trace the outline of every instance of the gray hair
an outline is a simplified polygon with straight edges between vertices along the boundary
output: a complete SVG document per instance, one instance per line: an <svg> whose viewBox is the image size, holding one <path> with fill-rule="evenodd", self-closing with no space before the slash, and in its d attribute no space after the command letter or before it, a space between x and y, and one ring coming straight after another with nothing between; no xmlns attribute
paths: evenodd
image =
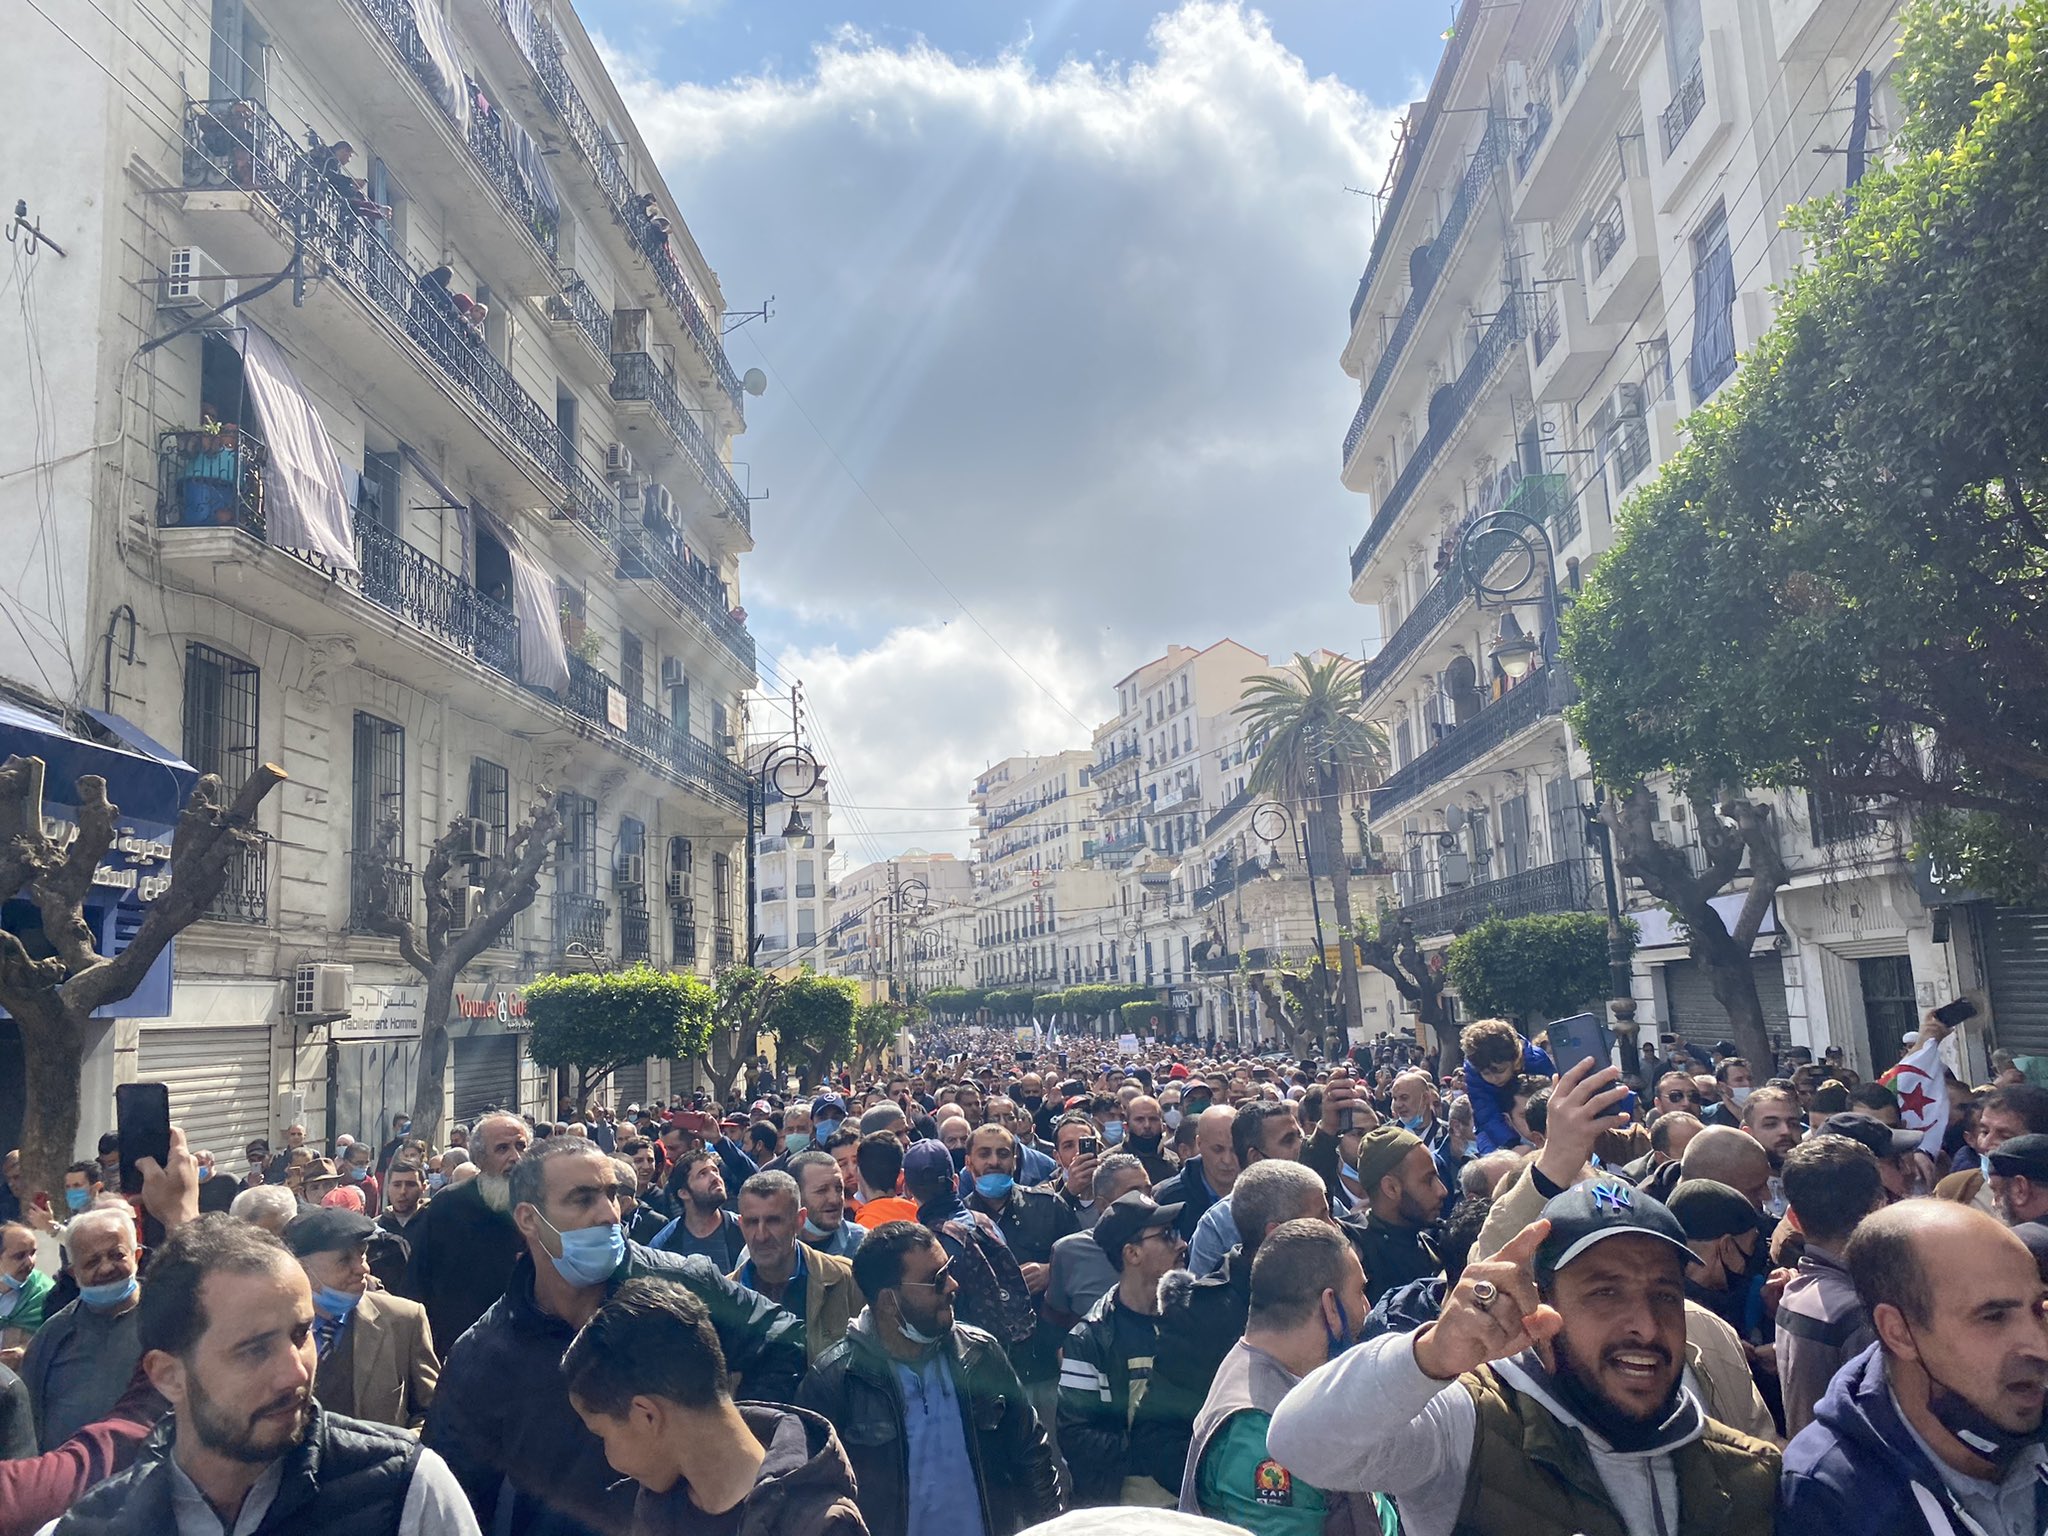
<svg viewBox="0 0 2048 1536"><path fill-rule="evenodd" d="M263 1216L278 1216L288 1221L297 1213L298 1200L292 1191L280 1185L260 1185L244 1189L237 1193L229 1208L229 1214L235 1219L259 1225Z"/></svg>
<svg viewBox="0 0 2048 1536"><path fill-rule="evenodd" d="M1327 1191L1321 1177L1301 1163L1264 1157L1243 1171L1234 1185L1228 1203L1247 1253L1257 1248L1270 1227L1303 1216L1303 1207L1319 1196L1327 1206Z"/></svg>
<svg viewBox="0 0 2048 1536"><path fill-rule="evenodd" d="M1142 1162L1135 1154L1123 1153L1113 1153L1101 1159L1094 1172L1090 1190L1091 1199L1099 1203L1103 1202L1118 1180L1134 1168L1142 1173L1145 1169Z"/></svg>
<svg viewBox="0 0 2048 1536"><path fill-rule="evenodd" d="M451 1147L442 1152L437 1160L443 1174L452 1174L455 1168L472 1161L465 1148Z"/></svg>
<svg viewBox="0 0 2048 1536"><path fill-rule="evenodd" d="M118 1227L132 1244L140 1240L132 1208L124 1201L116 1197L95 1204L71 1219L64 1228L65 1246L69 1246L75 1237L92 1227L107 1225Z"/></svg>
<svg viewBox="0 0 2048 1536"><path fill-rule="evenodd" d="M1458 1180L1461 1194L1468 1198L1490 1199L1501 1181L1518 1172L1522 1160L1515 1152L1498 1150L1467 1162L1459 1169Z"/></svg>
<svg viewBox="0 0 2048 1536"><path fill-rule="evenodd" d="M545 1184L545 1165L555 1158L571 1155L596 1155L610 1162L610 1158L593 1142L584 1137L552 1136L535 1144L513 1167L508 1176L511 1208L526 1203L540 1208L543 1203ZM480 1127L485 1121L504 1116L492 1115L479 1122Z"/></svg>
<svg viewBox="0 0 2048 1536"><path fill-rule="evenodd" d="M739 1196L772 1197L784 1199L794 1208L802 1209L800 1189L796 1179L783 1170L765 1169L750 1176L740 1185Z"/></svg>

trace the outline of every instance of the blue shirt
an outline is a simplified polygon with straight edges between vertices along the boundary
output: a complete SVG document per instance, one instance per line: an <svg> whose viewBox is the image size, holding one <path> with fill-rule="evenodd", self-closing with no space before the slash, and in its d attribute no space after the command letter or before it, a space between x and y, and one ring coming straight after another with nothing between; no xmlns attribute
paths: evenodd
<svg viewBox="0 0 2048 1536"><path fill-rule="evenodd" d="M983 1518L979 1491L966 1439L965 1417L944 1353L935 1351L916 1367L901 1361L891 1361L903 1399L908 1468L907 1501L909 1516L905 1536L989 1536Z"/></svg>
<svg viewBox="0 0 2048 1536"><path fill-rule="evenodd" d="M1211 1205L1198 1222L1188 1250L1188 1267L1198 1278L1220 1271L1229 1252L1241 1242L1241 1235L1232 1215L1228 1198Z"/></svg>

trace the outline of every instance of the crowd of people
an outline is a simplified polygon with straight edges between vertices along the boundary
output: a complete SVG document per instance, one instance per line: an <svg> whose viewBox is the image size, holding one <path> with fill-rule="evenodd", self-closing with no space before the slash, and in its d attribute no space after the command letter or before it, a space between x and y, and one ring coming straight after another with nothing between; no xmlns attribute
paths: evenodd
<svg viewBox="0 0 2048 1536"><path fill-rule="evenodd" d="M1950 1081L1946 1131L1904 1127L1898 1099L1829 1058L1759 1064L1666 1035L1637 1080L1588 1059L1556 1072L1542 1042L1490 1019L1467 1026L1449 1064L1391 1038L1334 1063L1147 1042L1134 1057L1095 1039L1021 1052L1007 1030L937 1031L913 1071L803 1083L759 1063L731 1091L549 1122L493 1111L431 1143L402 1115L380 1136L251 1142L241 1178L177 1134L134 1198L119 1194L115 1137L50 1191L30 1190L12 1153L0 1194L0 1533L508 1533L512 1536L1004 1536L1086 1510L1136 1532L1199 1516L1261 1536L1592 1536L1823 1535L2038 1536L2048 1512L2048 1088Z"/></svg>

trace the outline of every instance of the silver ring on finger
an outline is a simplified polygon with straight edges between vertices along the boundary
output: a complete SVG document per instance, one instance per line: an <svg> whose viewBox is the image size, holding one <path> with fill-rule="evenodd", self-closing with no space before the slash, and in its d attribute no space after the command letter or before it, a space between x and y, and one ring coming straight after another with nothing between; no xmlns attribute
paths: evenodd
<svg viewBox="0 0 2048 1536"><path fill-rule="evenodd" d="M1472 1286L1472 1298L1483 1309L1490 1309L1499 1294L1499 1290L1494 1282L1484 1279L1477 1279Z"/></svg>

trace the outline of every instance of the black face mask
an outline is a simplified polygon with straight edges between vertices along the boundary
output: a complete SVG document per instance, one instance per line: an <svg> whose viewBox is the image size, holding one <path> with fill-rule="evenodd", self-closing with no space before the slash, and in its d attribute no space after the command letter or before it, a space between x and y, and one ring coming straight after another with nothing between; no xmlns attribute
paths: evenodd
<svg viewBox="0 0 2048 1536"><path fill-rule="evenodd" d="M1557 1369L1549 1373L1548 1384L1560 1403L1585 1426L1619 1452L1634 1453L1654 1448L1668 1436L1671 1420L1682 1405L1682 1376L1674 1384L1670 1395L1656 1413L1646 1420L1623 1413L1606 1399L1584 1378L1561 1333L1551 1342Z"/></svg>
<svg viewBox="0 0 2048 1536"><path fill-rule="evenodd" d="M1928 1409L1937 1422L1968 1449L1992 1465L2001 1480L2022 1455L2048 1438L2048 1425L2038 1424L2030 1430L2014 1431L2000 1425L1926 1368L1927 1351L1920 1351L1921 1369L1929 1381Z"/></svg>
<svg viewBox="0 0 2048 1536"><path fill-rule="evenodd" d="M951 1158L956 1172L963 1170L967 1156L967 1147L949 1149Z"/></svg>
<svg viewBox="0 0 2048 1536"><path fill-rule="evenodd" d="M1035 1096L1025 1096L1019 1101L1024 1108L1035 1114L1043 1105L1043 1097Z"/></svg>

